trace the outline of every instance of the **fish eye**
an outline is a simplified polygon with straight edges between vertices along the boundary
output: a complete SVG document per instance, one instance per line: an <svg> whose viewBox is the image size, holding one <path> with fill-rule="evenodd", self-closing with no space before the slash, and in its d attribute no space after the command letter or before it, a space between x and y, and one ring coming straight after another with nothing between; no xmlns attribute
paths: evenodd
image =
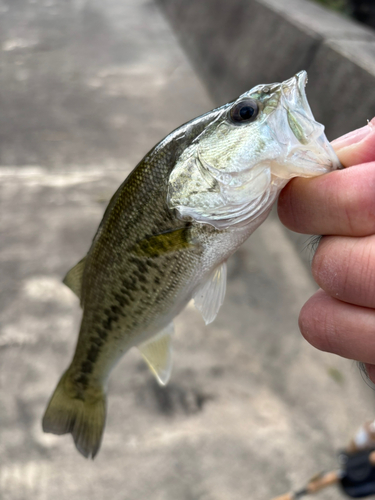
<svg viewBox="0 0 375 500"><path fill-rule="evenodd" d="M253 99L248 98L241 101L237 103L231 108L230 113L230 117L233 122L237 124L248 123L255 120L257 116L259 111L259 107L256 101Z"/></svg>

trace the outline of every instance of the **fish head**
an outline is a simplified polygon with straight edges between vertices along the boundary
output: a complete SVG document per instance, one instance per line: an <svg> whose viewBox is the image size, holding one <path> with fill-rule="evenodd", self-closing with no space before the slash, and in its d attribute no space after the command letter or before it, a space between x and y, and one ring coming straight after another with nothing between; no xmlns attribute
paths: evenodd
<svg viewBox="0 0 375 500"><path fill-rule="evenodd" d="M326 173L339 167L340 163L324 133L324 126L315 121L305 94L307 73L304 70L285 82L266 85L258 85L232 102L212 111L212 120L207 122L204 129L184 151L178 159L169 179L168 198L169 207L176 209L182 218L191 218L199 222L208 223L222 230L233 225L249 223L270 207L278 193L290 179L297 176L310 177Z"/></svg>

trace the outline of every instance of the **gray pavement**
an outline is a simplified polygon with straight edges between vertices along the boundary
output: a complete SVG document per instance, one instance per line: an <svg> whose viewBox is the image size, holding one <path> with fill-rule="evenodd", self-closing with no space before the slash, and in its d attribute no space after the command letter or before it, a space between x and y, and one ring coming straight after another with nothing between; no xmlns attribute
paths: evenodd
<svg viewBox="0 0 375 500"><path fill-rule="evenodd" d="M41 433L41 419L46 403L60 375L72 357L80 318L78 300L61 282L63 275L86 252L110 195L150 147L173 128L212 107L205 90L193 72L167 24L152 2L138 0L116 1L27 2L13 0L3 3L0 91L0 181L1 219L0 264L1 268L0 309L0 498L6 500L80 500L85 499L224 500L267 499L300 485L317 471L335 467L335 450L343 446L363 420L374 418L374 393L361 378L353 362L316 351L303 340L297 329L298 309L316 288L300 256L275 217L268 220L229 262L227 298L215 322L207 327L191 305L176 319L175 360L171 382L165 390L158 387L136 351L129 352L113 373L109 385L107 426L101 451L95 461L85 461L76 451L69 436L58 437ZM340 499L339 491L332 489L321 495L326 499Z"/></svg>

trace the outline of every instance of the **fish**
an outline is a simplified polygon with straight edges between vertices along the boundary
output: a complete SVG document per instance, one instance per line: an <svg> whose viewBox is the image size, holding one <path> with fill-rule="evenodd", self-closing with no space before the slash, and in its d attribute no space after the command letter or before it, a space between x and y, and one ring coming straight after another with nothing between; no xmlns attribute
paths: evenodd
<svg viewBox="0 0 375 500"><path fill-rule="evenodd" d="M307 73L302 71L282 83L258 85L231 102L206 113L177 128L150 150L120 186L111 199L88 252L66 275L64 282L79 298L83 313L76 349L71 363L61 378L49 402L42 421L43 431L59 435L70 433L79 452L86 458L94 458L100 449L106 418L106 388L109 375L122 356L133 347L137 348L160 384L165 385L171 376L173 320L185 307L192 298L207 325L214 320L224 300L226 285L226 261L267 217L281 189L295 176L312 177L340 168L340 163L325 135L323 125L315 121L306 96Z"/></svg>

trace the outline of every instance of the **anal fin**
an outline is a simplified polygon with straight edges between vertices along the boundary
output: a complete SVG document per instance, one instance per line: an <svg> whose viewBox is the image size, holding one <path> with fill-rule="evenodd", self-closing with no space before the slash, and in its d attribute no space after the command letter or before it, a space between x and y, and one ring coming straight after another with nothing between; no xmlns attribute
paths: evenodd
<svg viewBox="0 0 375 500"><path fill-rule="evenodd" d="M223 303L226 291L227 271L227 266L225 261L213 270L209 277L197 290L194 295L194 305L201 313L206 324L206 325L214 321L220 308Z"/></svg>
<svg viewBox="0 0 375 500"><path fill-rule="evenodd" d="M137 346L151 371L155 376L160 385L165 385L168 383L171 374L172 366L172 354L171 337L174 330L173 323L170 323L167 327L154 336L149 340L140 344Z"/></svg>

